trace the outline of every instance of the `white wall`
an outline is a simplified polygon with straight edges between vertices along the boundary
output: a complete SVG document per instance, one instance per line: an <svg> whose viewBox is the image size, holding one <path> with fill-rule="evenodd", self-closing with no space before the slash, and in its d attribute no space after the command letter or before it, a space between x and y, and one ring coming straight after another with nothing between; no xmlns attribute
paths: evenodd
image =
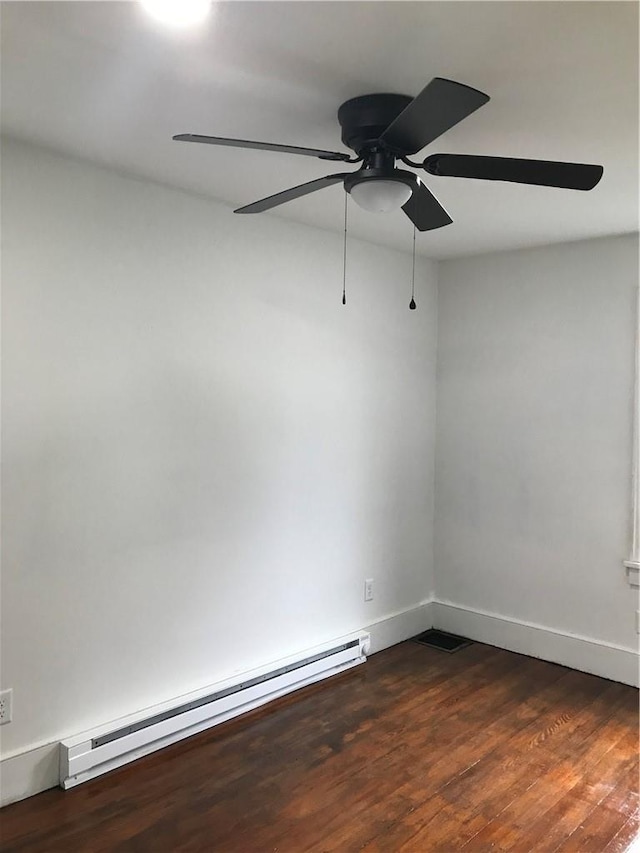
<svg viewBox="0 0 640 853"><path fill-rule="evenodd" d="M635 627L636 596L627 583L622 562L629 552L636 289L638 285L638 236L628 236L445 262L439 268L439 319L435 569L437 598L468 608L630 649L638 648ZM511 626L504 622L502 632L510 635Z"/></svg>
<svg viewBox="0 0 640 853"><path fill-rule="evenodd" d="M392 612L414 608L431 593L436 319L436 265L418 260L417 312L408 311L411 257L355 241L349 244L348 307L342 308L342 237L265 216L237 217L225 206L8 141L3 145L3 468L2 687L14 688L14 721L2 729L4 755L68 735L373 623ZM375 601L363 603L364 577L375 578Z"/></svg>

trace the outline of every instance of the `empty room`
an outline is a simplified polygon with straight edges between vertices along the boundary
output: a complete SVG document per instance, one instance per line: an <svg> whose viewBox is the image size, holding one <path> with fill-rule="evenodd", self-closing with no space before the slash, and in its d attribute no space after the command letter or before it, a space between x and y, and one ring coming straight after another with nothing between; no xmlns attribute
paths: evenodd
<svg viewBox="0 0 640 853"><path fill-rule="evenodd" d="M638 143L638 3L357 0L1 0L2 531L0 665L0 849L5 853L360 853L628 853L640 850L638 733L640 542Z"/></svg>

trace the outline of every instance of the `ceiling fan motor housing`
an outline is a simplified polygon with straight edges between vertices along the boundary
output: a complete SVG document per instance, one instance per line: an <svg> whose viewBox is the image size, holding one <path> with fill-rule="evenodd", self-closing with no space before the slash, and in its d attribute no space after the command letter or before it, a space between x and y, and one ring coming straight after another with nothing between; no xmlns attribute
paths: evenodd
<svg viewBox="0 0 640 853"><path fill-rule="evenodd" d="M338 119L342 129L342 142L360 156L378 143L382 134L387 128L414 99L410 96L391 94L371 94L350 99L341 105L338 111Z"/></svg>

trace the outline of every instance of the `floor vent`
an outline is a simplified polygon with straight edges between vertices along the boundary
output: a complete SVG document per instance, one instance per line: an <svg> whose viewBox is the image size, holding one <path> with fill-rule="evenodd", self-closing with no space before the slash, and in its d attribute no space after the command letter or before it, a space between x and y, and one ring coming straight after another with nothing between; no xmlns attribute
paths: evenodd
<svg viewBox="0 0 640 853"><path fill-rule="evenodd" d="M412 639L415 642L450 653L457 651L472 644L474 642L466 638L451 634L435 629L430 629Z"/></svg>
<svg viewBox="0 0 640 853"><path fill-rule="evenodd" d="M281 696L365 662L370 640L368 634L362 633L280 661L183 697L180 701L169 702L60 743L60 784L65 790L141 757L262 705Z"/></svg>

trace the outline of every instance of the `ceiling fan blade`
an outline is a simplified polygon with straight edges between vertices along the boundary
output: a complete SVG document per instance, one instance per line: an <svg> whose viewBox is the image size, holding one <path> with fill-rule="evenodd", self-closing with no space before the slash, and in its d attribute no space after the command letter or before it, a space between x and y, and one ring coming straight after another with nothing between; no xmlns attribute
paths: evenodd
<svg viewBox="0 0 640 853"><path fill-rule="evenodd" d="M337 161L351 161L350 155L343 153L271 143L215 137L188 133L173 136L174 141L194 142L214 145L263 150L311 156L326 160Z"/></svg>
<svg viewBox="0 0 640 853"><path fill-rule="evenodd" d="M348 173L341 173L323 177L270 196L235 210L234 213L260 213L282 204L296 199L308 194L340 182L344 180Z"/></svg>
<svg viewBox="0 0 640 853"><path fill-rule="evenodd" d="M427 187L415 175L416 183L411 197L402 208L405 213L419 231L431 230L451 224L453 220Z"/></svg>
<svg viewBox="0 0 640 853"><path fill-rule="evenodd" d="M603 174L603 167L598 165L484 156L445 154L435 154L426 158L423 165L427 172L434 175L504 181L580 190L589 190L596 186Z"/></svg>
<svg viewBox="0 0 640 853"><path fill-rule="evenodd" d="M379 138L390 148L404 154L411 154L415 153L489 101L489 96L475 89L454 81L436 77L427 85L386 129Z"/></svg>

